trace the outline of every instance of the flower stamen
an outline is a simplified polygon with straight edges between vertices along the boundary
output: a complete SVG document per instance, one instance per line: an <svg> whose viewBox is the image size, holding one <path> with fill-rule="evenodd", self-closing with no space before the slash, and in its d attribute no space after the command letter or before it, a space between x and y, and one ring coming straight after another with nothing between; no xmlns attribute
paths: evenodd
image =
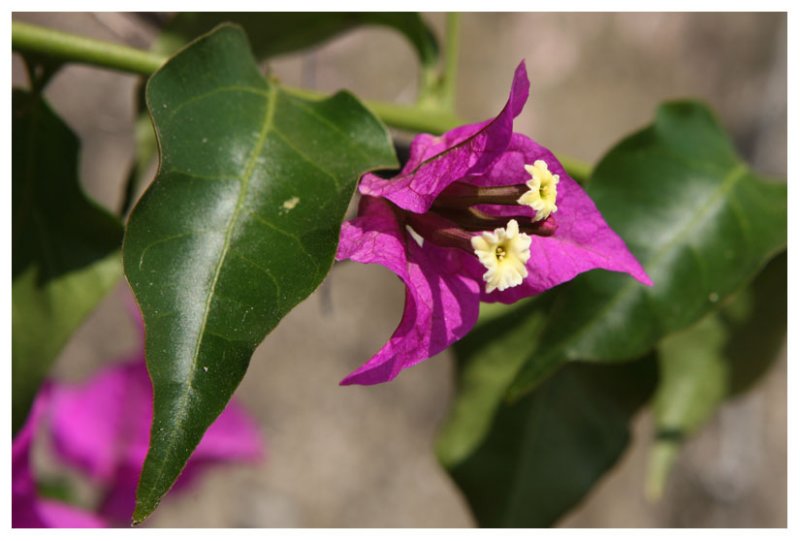
<svg viewBox="0 0 800 541"><path fill-rule="evenodd" d="M490 293L496 289L500 291L519 285L528 275L526 264L530 257L531 238L526 233L520 233L517 221L512 218L505 228L498 228L491 232L485 231L478 235L472 237L471 242L475 254L487 270L483 277L486 284L486 293Z"/></svg>
<svg viewBox="0 0 800 541"><path fill-rule="evenodd" d="M517 204L529 206L536 211L535 221L539 221L545 219L558 210L556 205L557 191L557 185L559 181L559 175L554 175L549 171L547 163L542 160L536 160L533 165L525 165L525 170L531 175L531 179L525 182L529 190L517 200Z"/></svg>

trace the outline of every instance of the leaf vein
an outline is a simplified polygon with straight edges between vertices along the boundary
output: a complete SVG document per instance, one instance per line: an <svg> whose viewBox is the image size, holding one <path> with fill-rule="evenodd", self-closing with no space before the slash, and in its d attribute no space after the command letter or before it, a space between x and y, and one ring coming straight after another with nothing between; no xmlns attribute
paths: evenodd
<svg viewBox="0 0 800 541"><path fill-rule="evenodd" d="M286 145L304 161L325 175L333 180L337 188L340 188L338 179L331 173L323 168L304 153L289 140L287 135L276 129L275 128L274 132Z"/></svg>
<svg viewBox="0 0 800 541"><path fill-rule="evenodd" d="M183 238L190 237L198 234L219 233L216 230L204 229L193 230L161 238L153 242L146 245L141 252L138 265L139 270L143 270L144 264L144 259L147 252L152 248L160 244Z"/></svg>
<svg viewBox="0 0 800 541"><path fill-rule="evenodd" d="M367 159L368 163L372 163L372 158L367 154L361 146L354 143L351 136L342 130L335 124L306 105L301 101L287 94L287 97L291 103L299 109L314 117L320 122L331 129L333 131L343 136L343 141L346 142L349 147L357 151L358 154Z"/></svg>
<svg viewBox="0 0 800 541"><path fill-rule="evenodd" d="M251 212L250 215L256 222L268 228L293 240L298 244L301 253L308 258L311 263L315 266L315 269L319 270L319 266L316 260L313 256L307 249L301 238L296 235L277 226L267 219L255 212Z"/></svg>
<svg viewBox="0 0 800 541"><path fill-rule="evenodd" d="M187 418L189 412L188 405L193 389L202 339L206 331L212 300L231 243L231 239L239 216L242 211L246 194L260 154L266 142L267 136L273 124L276 100L274 87L270 86L270 93L265 95L265 112L259 137L248 160L240 181L241 185L236 204L225 231L225 236L222 249L210 285L210 290L207 296L203 314L191 360L191 366L188 387L180 396L177 408L178 426ZM151 485L151 491L159 488L164 478L166 462L162 462L156 477L157 481ZM165 454L172 454L177 444L177 439L172 437L166 445Z"/></svg>
<svg viewBox="0 0 800 541"><path fill-rule="evenodd" d="M239 92L256 94L264 97L269 101L272 91L264 91L264 89L242 85L231 85L217 88L211 91L196 95L182 102L170 111L163 121L166 122L171 122L178 113L187 106L212 96L228 92Z"/></svg>

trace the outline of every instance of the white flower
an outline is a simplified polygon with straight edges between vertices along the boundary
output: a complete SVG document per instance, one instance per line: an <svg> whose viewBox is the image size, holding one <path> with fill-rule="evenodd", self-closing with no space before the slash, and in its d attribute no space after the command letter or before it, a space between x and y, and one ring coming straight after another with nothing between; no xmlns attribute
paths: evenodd
<svg viewBox="0 0 800 541"><path fill-rule="evenodd" d="M539 221L545 219L551 214L558 210L556 205L557 191L557 185L559 181L559 175L553 175L548 169L547 163L542 160L536 160L533 165L525 165L526 171L533 177L525 183L530 190L521 196L517 201L519 204L529 206L536 211L535 221Z"/></svg>
<svg viewBox="0 0 800 541"><path fill-rule="evenodd" d="M480 262L486 267L487 271L483 276L486 286L486 293L490 293L496 289L502 291L508 288L520 285L528 273L525 265L530 258L530 251L531 239L527 234L519 232L518 222L512 218L508 223L505 229L499 227L492 232L484 232L471 238L471 245Z"/></svg>

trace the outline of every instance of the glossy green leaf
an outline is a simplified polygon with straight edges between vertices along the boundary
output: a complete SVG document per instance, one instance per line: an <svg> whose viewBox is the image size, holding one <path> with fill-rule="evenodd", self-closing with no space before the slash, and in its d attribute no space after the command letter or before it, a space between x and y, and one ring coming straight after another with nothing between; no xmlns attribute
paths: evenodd
<svg viewBox="0 0 800 541"><path fill-rule="evenodd" d="M364 12L359 13L337 12L274 12L270 13L214 12L180 13L170 21L159 38L158 51L172 53L189 41L225 22L235 23L244 28L250 39L255 56L260 59L297 51L316 45L347 31L366 25L376 25L393 29L403 34L413 46L422 65L435 65L438 60L438 47L435 37L418 13Z"/></svg>
<svg viewBox="0 0 800 541"><path fill-rule="evenodd" d="M242 29L227 24L195 42L165 64L148 82L147 99L157 132L161 154L159 175L137 204L130 217L124 245L124 269L144 313L148 369L154 385L155 408L150 447L139 484L134 522L146 519L175 480L207 427L219 415L246 371L253 350L284 315L318 286L332 265L342 219L361 172L397 164L387 130L351 95L343 92L319 102L297 99L261 76Z"/></svg>
<svg viewBox="0 0 800 541"><path fill-rule="evenodd" d="M319 44L342 33L362 26L375 25L393 29L404 35L414 48L422 66L423 86L435 86L434 74L440 56L435 36L418 13L392 13L388 12L354 13L330 12L323 13L281 12L266 13L214 12L197 13L179 13L170 20L153 47L155 51L171 55L192 40L224 22L230 22L240 25L247 31L256 57L263 60L279 55L298 51ZM136 156L130 174L123 212L128 209L156 153L155 140L149 116L143 112L136 122Z"/></svg>
<svg viewBox="0 0 800 541"><path fill-rule="evenodd" d="M73 133L54 113L39 95L16 90L13 93L12 198L12 428L15 433L24 422L37 390L60 350L90 312L121 277L119 250L122 239L122 226L115 218L86 197L77 181L79 141Z"/></svg>
<svg viewBox="0 0 800 541"><path fill-rule="evenodd" d="M512 404L503 405L498 411L483 441L455 463L448 466L449 472L465 496L479 525L483 527L543 527L551 525L580 501L603 474L615 464L627 446L630 438L629 425L632 417L649 398L655 387L657 372L654 358L648 357L639 361L611 366L576 363L564 367L533 392Z"/></svg>
<svg viewBox="0 0 800 541"><path fill-rule="evenodd" d="M786 184L766 182L752 173L736 154L731 143L708 109L695 102L674 102L661 107L653 125L619 143L595 168L587 190L612 228L618 232L645 267L655 285L648 289L626 275L597 271L580 276L570 284L553 308L542 344L519 373L513 388L516 394L534 386L562 362L573 360L596 361L616 361L635 358L649 351L662 337L691 325L713 310L717 303L745 285L771 257L786 246Z"/></svg>
<svg viewBox="0 0 800 541"><path fill-rule="evenodd" d="M660 381L655 401L656 436L650 459L647 488L650 498L661 497L669 473L684 441L703 426L727 397L750 388L774 361L785 340L786 330L786 254L776 258L761 272L752 285L737 295L733 301L689 329L668 337L659 346Z"/></svg>

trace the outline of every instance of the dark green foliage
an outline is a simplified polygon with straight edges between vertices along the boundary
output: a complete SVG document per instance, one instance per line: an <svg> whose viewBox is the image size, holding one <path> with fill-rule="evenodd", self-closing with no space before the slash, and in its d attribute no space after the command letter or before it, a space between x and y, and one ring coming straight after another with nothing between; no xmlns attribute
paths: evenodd
<svg viewBox="0 0 800 541"><path fill-rule="evenodd" d="M91 311L121 277L119 250L122 236L121 223L85 196L78 181L79 141L73 133L37 94L14 90L12 101L12 388L12 429L14 433L22 426L37 390L56 357L72 334Z"/></svg>
<svg viewBox="0 0 800 541"><path fill-rule="evenodd" d="M158 176L133 210L124 242L124 269L144 313L148 367L155 389L155 411L151 444L138 489L134 521L141 521L152 512L178 475L206 429L221 412L246 371L252 352L279 320L319 285L331 267L337 243L339 228L359 175L367 170L396 166L393 148L386 129L351 94L341 93L320 102L297 99L261 76L242 29L227 25L194 42L153 75L147 87L147 102L156 127L162 156Z"/></svg>

